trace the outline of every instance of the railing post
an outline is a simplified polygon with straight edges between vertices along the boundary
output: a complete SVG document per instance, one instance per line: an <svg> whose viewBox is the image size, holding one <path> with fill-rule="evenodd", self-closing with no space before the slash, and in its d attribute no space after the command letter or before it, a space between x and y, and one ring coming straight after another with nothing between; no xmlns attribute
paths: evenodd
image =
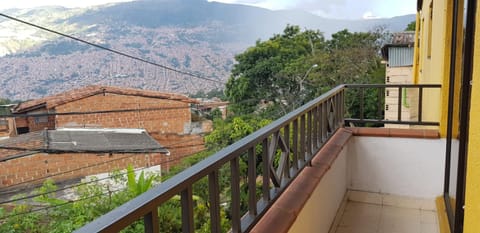
<svg viewBox="0 0 480 233"><path fill-rule="evenodd" d="M253 216L257 216L257 210L256 189L256 164L255 145L248 150L248 183L249 203L248 201L249 207L249 214Z"/></svg>
<svg viewBox="0 0 480 233"><path fill-rule="evenodd" d="M318 106L312 109L313 114L313 135L312 144L313 150L319 149L318 148L319 145L318 140L318 120L319 116L318 111Z"/></svg>
<svg viewBox="0 0 480 233"><path fill-rule="evenodd" d="M307 156L308 160L313 156L312 139L312 132L313 128L312 123L312 110L308 111L308 118L307 135Z"/></svg>
<svg viewBox="0 0 480 233"><path fill-rule="evenodd" d="M316 109L316 120L317 124L315 133L316 137L316 149L318 149L322 143L322 134L321 136L322 129L321 131L322 124L322 120L321 105L317 105L315 109Z"/></svg>
<svg viewBox="0 0 480 233"><path fill-rule="evenodd" d="M292 144L293 148L293 153L292 157L293 163L293 167L292 167L295 172L297 171L299 167L298 150L298 132L299 134L298 127L298 121L299 120L295 119L292 124L293 124L293 136L292 140L293 140Z"/></svg>
<svg viewBox="0 0 480 233"><path fill-rule="evenodd" d="M290 126L288 123L284 128L284 135L283 137L286 148L285 150L286 156L286 169L283 171L285 172L284 174L287 179L288 177L288 181L291 177L290 170L291 165L290 158L291 151L290 148Z"/></svg>
<svg viewBox="0 0 480 233"><path fill-rule="evenodd" d="M262 143L262 161L263 167L262 165L263 175L262 190L263 196L263 200L266 202L270 201L270 167L268 138L265 138Z"/></svg>
<svg viewBox="0 0 480 233"><path fill-rule="evenodd" d="M305 143L306 137L306 123L305 114L302 114L300 118L300 151L299 158L301 162L301 165L302 167L306 160L306 141Z"/></svg>
<svg viewBox="0 0 480 233"><path fill-rule="evenodd" d="M153 208L151 212L144 216L144 232L147 233L158 233L159 231L159 225L158 212L158 208Z"/></svg>
<svg viewBox="0 0 480 233"><path fill-rule="evenodd" d="M218 170L214 170L214 171L210 173L208 177L209 183L209 188L210 210L210 222L211 232L214 233L220 233L221 231L220 205L219 194L219 174Z"/></svg>
<svg viewBox="0 0 480 233"><path fill-rule="evenodd" d="M362 86L360 89L360 120L363 120L364 118L364 89Z"/></svg>
<svg viewBox="0 0 480 233"><path fill-rule="evenodd" d="M240 206L240 182L239 161L239 157L235 157L230 161L231 179L231 204L232 228L231 232L236 233L241 233L241 224L240 217L241 219Z"/></svg>
<svg viewBox="0 0 480 233"><path fill-rule="evenodd" d="M401 122L403 120L401 119L402 113L402 87L398 87L398 117L397 121Z"/></svg>
<svg viewBox="0 0 480 233"><path fill-rule="evenodd" d="M193 233L194 231L193 207L193 194L192 187L190 184L190 186L181 192L181 200L182 220L182 232L185 233Z"/></svg>
<svg viewBox="0 0 480 233"><path fill-rule="evenodd" d="M423 104L423 87L419 87L419 92L418 109L418 122L422 122L422 118Z"/></svg>
<svg viewBox="0 0 480 233"><path fill-rule="evenodd" d="M385 98L385 96L384 92L385 88L378 88L377 99L378 97L377 101L378 105L377 106L377 115L378 119L383 119L386 117L382 116L382 111L384 107L385 104L383 100L382 102L382 98Z"/></svg>

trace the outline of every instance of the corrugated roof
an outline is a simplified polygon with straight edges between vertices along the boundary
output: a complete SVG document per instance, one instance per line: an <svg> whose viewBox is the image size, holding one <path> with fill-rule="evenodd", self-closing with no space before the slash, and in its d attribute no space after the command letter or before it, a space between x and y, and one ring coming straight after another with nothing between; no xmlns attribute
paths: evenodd
<svg viewBox="0 0 480 233"><path fill-rule="evenodd" d="M151 137L144 130L137 132L116 130L114 129L92 129L90 130L48 130L47 133L48 146L47 151L62 152L155 152L167 154L170 153L166 149Z"/></svg>
<svg viewBox="0 0 480 233"><path fill-rule="evenodd" d="M394 45L412 45L413 47L415 36L415 32L413 31L403 31L405 32L401 32L393 33L392 38L392 42L389 44Z"/></svg>
<svg viewBox="0 0 480 233"><path fill-rule="evenodd" d="M198 103L198 101L181 94L169 93L154 91L120 87L106 86L93 85L65 92L59 94L38 99L24 102L15 107L13 110L14 113L19 113L24 112L42 107L47 107L45 108L50 109L62 104L85 98L99 94L108 93L124 95L139 96L172 100L180 101L188 103Z"/></svg>
<svg viewBox="0 0 480 233"><path fill-rule="evenodd" d="M137 129L63 129L59 130L46 130L28 133L0 141L0 161L26 151L35 151L51 153L79 153L83 152L88 153L150 153L158 153L169 154L169 151L150 136L145 130Z"/></svg>

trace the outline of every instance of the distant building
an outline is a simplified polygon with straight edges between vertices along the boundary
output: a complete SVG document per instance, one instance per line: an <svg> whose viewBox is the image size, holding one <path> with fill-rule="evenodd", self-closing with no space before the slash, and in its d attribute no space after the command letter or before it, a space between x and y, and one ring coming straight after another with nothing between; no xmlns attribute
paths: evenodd
<svg viewBox="0 0 480 233"><path fill-rule="evenodd" d="M226 119L227 115L228 115L227 108L229 104L229 102L227 101L223 101L219 99L212 99L210 100L201 100L199 104L197 105L197 109L203 114L210 114L213 110L218 109L221 113L221 115L222 119Z"/></svg>
<svg viewBox="0 0 480 233"><path fill-rule="evenodd" d="M172 158L168 156L170 152L150 136L145 130L139 129L62 129L60 130L44 130L27 133L0 141L0 166L0 189L7 188L12 185L21 186L42 183L48 176L56 181L69 180L106 172L110 172L116 169L124 169L129 165L136 167L148 167L159 165L167 170Z"/></svg>
<svg viewBox="0 0 480 233"><path fill-rule="evenodd" d="M385 84L413 84L413 69L414 47L414 39L415 33L412 31L393 33L392 43L385 45L382 49L382 56L387 65L386 66L386 73ZM417 102L418 94L413 92L415 91L403 88L401 104L402 120L407 121L411 120L416 122L418 113L417 109L418 101ZM385 91L385 120L397 120L398 116L398 99L399 93L397 88L387 88ZM407 125L400 125L386 124L385 127L394 128L401 128L410 127Z"/></svg>

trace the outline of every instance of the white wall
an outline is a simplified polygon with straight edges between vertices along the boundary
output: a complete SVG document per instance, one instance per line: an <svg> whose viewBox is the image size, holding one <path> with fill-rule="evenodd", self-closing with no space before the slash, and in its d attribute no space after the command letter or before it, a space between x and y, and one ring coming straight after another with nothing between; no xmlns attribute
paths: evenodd
<svg viewBox="0 0 480 233"><path fill-rule="evenodd" d="M334 220L338 210L342 202L347 190L347 156L346 149L343 149L331 167L324 176L299 214L295 222L291 227L289 231L291 233L306 233L311 232L324 233L328 233L331 225Z"/></svg>
<svg viewBox="0 0 480 233"><path fill-rule="evenodd" d="M348 159L348 188L352 190L382 193L423 198L434 198L442 194L443 190L444 171L445 163L445 139L422 139L371 137L353 137L349 142L347 149Z"/></svg>

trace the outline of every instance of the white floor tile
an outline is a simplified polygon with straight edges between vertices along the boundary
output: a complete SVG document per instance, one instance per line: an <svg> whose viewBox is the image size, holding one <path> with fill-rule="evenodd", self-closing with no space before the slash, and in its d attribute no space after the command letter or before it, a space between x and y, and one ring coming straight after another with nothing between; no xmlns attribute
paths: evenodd
<svg viewBox="0 0 480 233"><path fill-rule="evenodd" d="M420 209L421 202L414 199L410 199L406 206L412 206L412 208L398 207L398 205L405 206L405 204L397 203L403 200L392 198L388 199L389 205L371 204L363 202L363 200L372 200L375 202L378 196L359 193L353 194L353 199L360 201L358 202L352 201L352 198L349 199L342 214L335 233L439 233L437 215L435 211ZM413 206L413 203L417 203L419 206ZM394 202L395 206L390 205Z"/></svg>

